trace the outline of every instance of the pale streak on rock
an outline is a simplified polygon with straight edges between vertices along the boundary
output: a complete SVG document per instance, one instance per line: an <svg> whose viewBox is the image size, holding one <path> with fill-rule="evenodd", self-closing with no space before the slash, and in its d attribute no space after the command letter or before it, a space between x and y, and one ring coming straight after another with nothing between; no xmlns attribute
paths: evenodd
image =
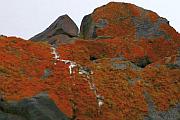
<svg viewBox="0 0 180 120"><path fill-rule="evenodd" d="M84 80L88 82L90 89L90 91L91 89L96 97L97 103L100 110L101 110L101 108L104 103L104 96L99 95L97 92L97 90L95 84L91 81L93 81L93 78L89 75L93 75L94 74L92 70L91 70L87 67L85 67L81 65L76 63L76 62L69 60L60 59L60 56L56 50L56 48L52 46L51 48L52 50L51 54L55 55L53 57L53 59L55 59L54 65L56 65L58 60L59 61L60 61L64 63L65 64L69 64L69 74L72 75L76 72L72 71L76 68L78 68L78 74L86 76L85 77L85 79Z"/></svg>

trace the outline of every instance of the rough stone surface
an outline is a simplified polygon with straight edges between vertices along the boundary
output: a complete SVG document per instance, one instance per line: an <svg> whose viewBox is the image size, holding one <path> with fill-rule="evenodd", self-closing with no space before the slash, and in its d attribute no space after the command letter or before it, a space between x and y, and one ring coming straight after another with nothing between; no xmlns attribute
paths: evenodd
<svg viewBox="0 0 180 120"><path fill-rule="evenodd" d="M81 33L80 34L82 38L87 39L100 37L96 35L96 30L99 29L103 29L108 23L109 22L105 19L99 19L99 21L95 23L92 18L91 15L87 15L83 18L80 29ZM107 36L102 36L105 37ZM108 35L107 37L109 37Z"/></svg>
<svg viewBox="0 0 180 120"><path fill-rule="evenodd" d="M154 104L152 99L148 92L145 91L144 94L146 100L148 105L148 116L143 119L146 120L179 120L180 118L180 104L178 104L175 106L171 108L170 108L166 111L157 111Z"/></svg>
<svg viewBox="0 0 180 120"><path fill-rule="evenodd" d="M95 9L91 14L85 16L82 21L81 26L80 32L84 39L90 39L99 38L99 36L103 36L120 37L124 36L125 37L130 37L138 40L144 38L149 39L153 39L157 38L162 37L167 40L171 40L172 39L170 34L166 33L166 30L161 27L164 26L169 26L169 21L166 19L161 17L152 11L141 8L132 4L112 2L108 3L108 4ZM173 28L170 29L174 30Z"/></svg>
<svg viewBox="0 0 180 120"><path fill-rule="evenodd" d="M53 101L49 98L47 94L43 93L40 94L34 97L25 99L22 100L17 102L13 101L10 102L0 101L0 120L37 120L68 120L68 118L58 109Z"/></svg>
<svg viewBox="0 0 180 120"><path fill-rule="evenodd" d="M144 18L144 19L137 17L132 17L132 21L136 28L136 35L137 39L146 38L146 39L150 39L157 38L162 36L167 40L171 39L164 31L160 29L160 25L163 24L168 24L169 22L168 23L167 19L159 17L157 21L156 22L152 22L149 18Z"/></svg>
<svg viewBox="0 0 180 120"><path fill-rule="evenodd" d="M47 42L51 44L58 43L68 43L72 37L77 37L78 35L78 28L77 26L73 21L68 15L65 15L61 16L54 22L44 31L43 32L36 35L29 40L36 41L49 41Z"/></svg>
<svg viewBox="0 0 180 120"><path fill-rule="evenodd" d="M128 61L123 61L119 63L116 63L118 62L113 60L112 62L112 66L114 69L121 70L125 70L129 68L133 69L134 70L141 70L141 68L132 63Z"/></svg>
<svg viewBox="0 0 180 120"><path fill-rule="evenodd" d="M92 19L91 15L88 15L84 16L84 17L81 24L80 28L81 34L80 32L81 37L85 39L94 38L96 37L95 30L95 26L92 20Z"/></svg>
<svg viewBox="0 0 180 120"><path fill-rule="evenodd" d="M38 42L27 41L19 38L11 37L0 37L0 94L1 106L5 105L15 108L15 114L22 108L21 100L25 98L33 96L46 90L48 94L56 104L58 108L70 118L80 120L134 120L170 118L174 119L178 118L178 111L179 107L175 107L180 103L180 96L179 91L180 69L177 67L179 59L177 54L180 47L180 35L175 31L164 21L160 26L160 31L164 31L168 35L170 35L171 39L164 39L164 36L154 39L145 38L137 40L136 32L136 27L132 21L132 16L139 18L142 23L138 21L137 24L142 24L142 28L148 31L144 33L139 33L140 37L149 36L148 28L152 34L156 34L157 29L153 30L159 18L155 13L148 11L144 14L143 9L131 4L119 3L112 2L107 5L101 7L95 10L91 17L94 22L93 24L99 27L95 31L96 38L84 40L79 38L74 42L70 44L62 44L55 49L61 59L54 64L54 55L52 55L52 46ZM1 107L2 117L10 117L14 119L27 119L26 115L26 111L34 109L39 116L48 111L48 116L54 112L48 107L44 106L43 102L39 105L39 100L33 97L28 103L30 107L25 111L21 110L24 115L14 114L13 110L6 107ZM14 105L20 107L12 107L12 102L3 102L4 100L9 101L20 101ZM74 61L66 64L60 60ZM43 110L38 107L34 107L33 103L37 103ZM147 20L149 22L147 26L142 22ZM105 39L96 39L103 35ZM166 66L172 63L172 69ZM107 38L108 35L115 38ZM148 19L141 17L142 16L148 17ZM145 96L144 91L148 91ZM102 100L99 95L104 97ZM52 44L56 43L55 39ZM75 68L75 62L77 66Z"/></svg>

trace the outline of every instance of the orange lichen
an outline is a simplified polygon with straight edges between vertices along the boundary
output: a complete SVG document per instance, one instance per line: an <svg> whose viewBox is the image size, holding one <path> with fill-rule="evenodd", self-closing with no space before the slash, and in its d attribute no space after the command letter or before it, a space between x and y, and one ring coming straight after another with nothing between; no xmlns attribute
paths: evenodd
<svg viewBox="0 0 180 120"><path fill-rule="evenodd" d="M131 21L131 11L129 11L128 6L129 8L129 4L123 3L119 3L119 4L112 2L107 5L100 8L102 9L97 9L93 12L92 17L94 22L98 22L99 19L104 19L108 21L108 25L105 28L101 29L97 29L97 35L100 36L110 36L114 37L119 36L134 37L135 28L132 22Z"/></svg>
<svg viewBox="0 0 180 120"><path fill-rule="evenodd" d="M104 96L104 104L100 111L97 104L96 97L90 89L85 77L77 73L77 69L75 67L75 74L70 75L68 66L69 65L57 60L55 66L50 44L39 42L26 41L22 39L13 37L0 37L0 92L2 91L6 100L19 100L24 98L33 96L41 92L47 92L61 110L70 117L74 114L73 105L76 105L76 113L77 119L84 120L107 120L111 119L113 120L126 119L130 120L135 119L143 119L148 113L148 103L144 95L145 90L151 97L156 109L160 111L168 110L169 107L178 104L180 99L179 91L180 85L178 81L180 78L180 69L174 68L169 68L167 65L175 64L178 56L178 50L180 46L180 35L172 28L167 24L161 24L160 29L165 32L166 37L170 37L172 39L165 39L163 35L158 38L150 39L145 38L137 40L135 36L135 27L131 20L131 16L140 17L143 9L137 7L130 4L112 2L107 5L95 10L92 15L93 21L96 22L100 19L108 19L108 25L103 28L97 29L97 36L112 36L112 38L88 40L77 39L76 41L70 44L63 44L58 47L57 51L61 59L74 61L78 64L90 68L94 73L91 77L93 78L93 82L97 88L99 94ZM149 63L143 68L138 67L137 61L143 58L147 58ZM147 16L154 22L158 19L156 13L147 12Z"/></svg>
<svg viewBox="0 0 180 120"><path fill-rule="evenodd" d="M128 61L112 61L112 59L121 55L128 60L132 61L147 55L153 61L157 61L167 56L175 53L176 48L173 41L165 41L162 39L151 41L146 40L134 41L130 39L117 38L111 39L102 39L90 41L82 40L78 40L73 43L61 45L57 50L61 57L61 59L65 59L72 60L82 65L88 66L90 68L94 71L93 80L94 83L98 89L99 93L105 97L104 105L102 107L102 115L98 111L97 104L95 96L89 88L87 81L85 81L83 77L77 74L70 76L68 69L68 66L59 61L55 66L53 63L50 46L43 43L35 43L15 38L1 38L0 41L1 56L0 69L0 81L1 83L0 88L5 94L5 99L12 100L18 100L35 95L41 92L47 92L61 110L70 117L73 113L72 106L72 100L75 105L76 103L77 110L76 115L78 119L143 119L143 116L147 114L148 110L146 101L143 94L145 90L150 94L158 110L167 110L170 105L175 105L178 101L179 96L178 93L178 87L180 86L172 81L178 80L180 72L179 70L171 70L166 67L161 67L159 68L151 66L148 67L143 70L137 71L130 66ZM127 64L126 69L124 70L117 70L112 67L112 62L115 64ZM45 69L49 69L52 73L46 78L42 78ZM90 56L93 56L97 58L96 62L90 61Z"/></svg>
<svg viewBox="0 0 180 120"><path fill-rule="evenodd" d="M177 32L176 31L176 30L167 24L161 24L160 27L164 32L165 30L165 34L166 32L168 36L169 35L171 38L171 39L175 40L176 39L180 39Z"/></svg>
<svg viewBox="0 0 180 120"><path fill-rule="evenodd" d="M129 4L127 5L129 10L131 11L132 15L133 16L140 17L141 15L141 13L143 9L136 6L132 4Z"/></svg>
<svg viewBox="0 0 180 120"><path fill-rule="evenodd" d="M149 17L152 22L156 22L158 20L159 16L158 17L157 13L150 11L152 12L148 12L147 17L148 15L148 19Z"/></svg>

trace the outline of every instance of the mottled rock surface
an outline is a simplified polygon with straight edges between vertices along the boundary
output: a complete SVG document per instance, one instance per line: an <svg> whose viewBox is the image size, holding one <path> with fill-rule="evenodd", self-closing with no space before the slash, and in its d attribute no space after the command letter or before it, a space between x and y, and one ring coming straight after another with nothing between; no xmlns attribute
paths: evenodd
<svg viewBox="0 0 180 120"><path fill-rule="evenodd" d="M19 101L14 101L8 102L4 101L0 101L0 120L68 120L67 116L59 110L54 102L49 98L47 94L43 93L40 94L31 98L27 98Z"/></svg>
<svg viewBox="0 0 180 120"><path fill-rule="evenodd" d="M118 37L133 38L139 40L143 38L149 39L153 39L157 38L162 37L167 40L169 40L173 39L173 35L167 32L166 30L167 26L172 31L176 31L169 25L169 21L166 19L159 16L159 15L152 11L141 8L132 4L117 2L110 2L108 4L95 9L91 14L85 16L82 21L80 30L80 34L83 38L88 39L92 39L100 37Z"/></svg>
<svg viewBox="0 0 180 120"><path fill-rule="evenodd" d="M80 38L70 44L61 44L60 48L57 44L56 49L44 42L38 42L26 41L22 39L13 37L0 37L0 101L23 101L26 97L30 98L42 92L46 91L51 99L55 102L58 108L71 119L75 118L81 120L139 120L162 119L173 120L179 119L179 109L180 97L179 90L180 86L179 82L180 78L180 35L169 25L167 20L159 16L155 13L136 6L131 4L110 2L111 3L96 9L93 13L88 16L82 21ZM15 119L26 120L25 116L17 114L10 114L13 112L6 112L1 108L0 113ZM18 106L22 106L19 102L15 102ZM63 35L66 39L66 34L61 34L56 37ZM67 61L65 65L61 60ZM55 39L51 44L56 43ZM19 113L20 110L14 110ZM39 112L44 113L41 109ZM58 59L60 55L60 61ZM47 112L51 114L53 112ZM44 106L43 108L48 108Z"/></svg>
<svg viewBox="0 0 180 120"><path fill-rule="evenodd" d="M152 99L148 92L145 91L144 94L146 100L148 105L148 115L143 119L146 120L179 120L180 118L180 104L178 104L175 106L170 108L166 111L160 111L156 110L156 108Z"/></svg>

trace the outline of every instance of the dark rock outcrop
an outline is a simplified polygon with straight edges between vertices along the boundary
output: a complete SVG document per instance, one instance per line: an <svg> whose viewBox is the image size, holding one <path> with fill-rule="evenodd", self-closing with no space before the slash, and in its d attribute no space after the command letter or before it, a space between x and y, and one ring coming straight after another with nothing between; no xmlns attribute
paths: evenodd
<svg viewBox="0 0 180 120"><path fill-rule="evenodd" d="M85 16L84 17L81 24L80 28L81 34L80 32L81 37L85 38L86 39L94 38L98 37L96 34L96 29L100 29L105 27L108 23L109 22L105 19L101 19L96 23L93 22L93 17L92 19L91 14Z"/></svg>
<svg viewBox="0 0 180 120"><path fill-rule="evenodd" d="M21 100L22 101L15 102L17 101L10 102L0 101L0 120L68 120L68 119L65 114L64 114L58 109L53 101L49 98L47 94L43 93L40 94L34 97Z"/></svg>
<svg viewBox="0 0 180 120"><path fill-rule="evenodd" d="M65 43L69 43L72 39L73 37L77 37L78 35L78 28L77 26L73 21L68 15L64 15L62 16L61 16L53 23L44 31L43 32L38 34L31 38L30 39L30 40L35 41L48 41L48 43L53 44Z"/></svg>
<svg viewBox="0 0 180 120"><path fill-rule="evenodd" d="M148 56L144 56L144 57L136 59L137 60L131 61L139 67L143 68L152 63L151 62L151 61Z"/></svg>

